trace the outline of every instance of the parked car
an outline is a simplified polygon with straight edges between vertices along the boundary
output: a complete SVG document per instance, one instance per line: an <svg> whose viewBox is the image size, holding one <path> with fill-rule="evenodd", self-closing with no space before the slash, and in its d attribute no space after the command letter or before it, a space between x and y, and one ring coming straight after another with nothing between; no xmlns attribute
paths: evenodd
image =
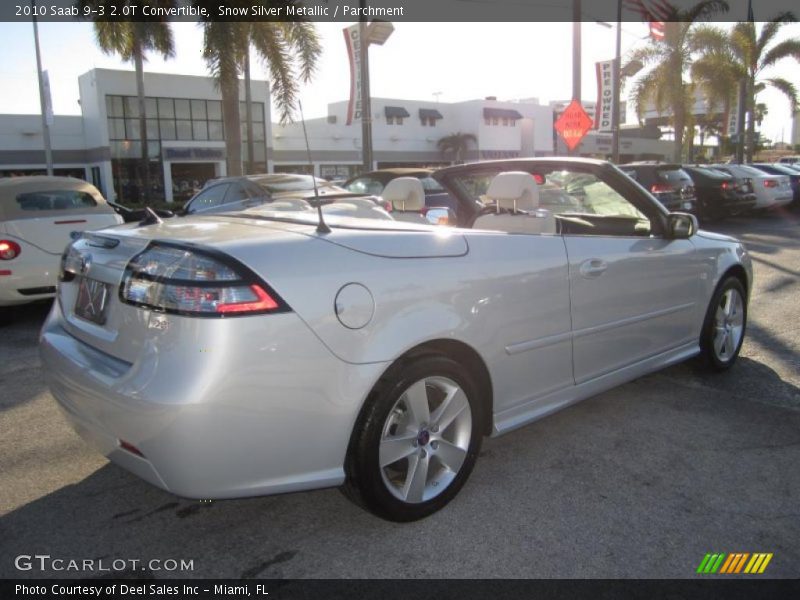
<svg viewBox="0 0 800 600"><path fill-rule="evenodd" d="M60 259L70 239L71 234L120 224L124 221L106 202L99 190L83 180L68 177L29 176L0 179L0 307L15 305L53 297L55 293Z"/></svg>
<svg viewBox="0 0 800 600"><path fill-rule="evenodd" d="M783 164L792 164L792 165L800 163L800 155L794 155L792 156L787 156L781 157L778 161L778 163Z"/></svg>
<svg viewBox="0 0 800 600"><path fill-rule="evenodd" d="M748 165L734 164L712 165L713 168L738 177L751 179L757 199L755 209L772 209L787 205L792 201L792 192L789 177L780 175L772 175Z"/></svg>
<svg viewBox="0 0 800 600"><path fill-rule="evenodd" d="M732 367L744 338L753 267L745 247L733 238L699 231L694 215L668 212L654 197L613 165L590 159L543 158L487 162L446 168L433 175L472 219L472 229L445 229L422 225L330 216L326 230L313 212L271 216L261 207L244 212L166 220L153 225L124 225L74 242L65 257L58 297L41 333L41 358L51 391L77 432L113 461L151 483L180 496L207 499L252 496L340 485L360 505L387 519L410 522L444 507L462 489L478 456L483 436L500 435L609 388L696 355L716 371ZM540 188L561 189L571 200L540 206Z"/></svg>
<svg viewBox="0 0 800 600"><path fill-rule="evenodd" d="M784 175L789 177L793 195L793 203L796 205L800 204L800 170L791 167L791 166L783 164L755 163L750 165L766 173L774 175Z"/></svg>
<svg viewBox="0 0 800 600"><path fill-rule="evenodd" d="M704 218L709 219L723 218L728 216L740 214L754 207L756 203L756 197L749 179L738 178L727 173L702 166L690 166L684 165L683 168L693 180L697 198L699 214Z"/></svg>
<svg viewBox="0 0 800 600"><path fill-rule="evenodd" d="M353 197L351 193L322 179L302 174L272 173L274 174L256 174L243 176L218 178L207 181L203 189L185 204L183 210L184 215L200 213L213 213L235 211L280 200L312 198L315 194L327 197Z"/></svg>
<svg viewBox="0 0 800 600"><path fill-rule="evenodd" d="M458 213L458 204L448 191L441 186L432 176L434 170L421 168L388 168L364 173L351 178L342 187L353 193L381 196L385 187L391 180L401 177L416 177L422 184L425 195L425 207L444 207Z"/></svg>
<svg viewBox="0 0 800 600"><path fill-rule="evenodd" d="M698 209L694 184L690 176L680 165L676 164L644 161L621 165L620 169L652 193L658 201L671 211L685 211L695 214Z"/></svg>

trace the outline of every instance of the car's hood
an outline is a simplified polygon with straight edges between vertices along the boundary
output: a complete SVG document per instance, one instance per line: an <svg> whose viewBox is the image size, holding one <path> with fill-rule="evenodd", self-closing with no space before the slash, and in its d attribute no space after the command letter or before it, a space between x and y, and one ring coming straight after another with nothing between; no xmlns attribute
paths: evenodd
<svg viewBox="0 0 800 600"><path fill-rule="evenodd" d="M739 243L739 240L731 236L726 235L708 231L704 230L700 230L695 234L706 239L716 241L723 241L728 242Z"/></svg>

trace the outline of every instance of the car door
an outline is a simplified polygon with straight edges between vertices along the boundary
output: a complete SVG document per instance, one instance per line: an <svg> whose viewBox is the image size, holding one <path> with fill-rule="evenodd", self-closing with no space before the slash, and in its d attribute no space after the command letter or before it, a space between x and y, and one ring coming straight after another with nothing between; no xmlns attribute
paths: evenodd
<svg viewBox="0 0 800 600"><path fill-rule="evenodd" d="M693 341L697 335L700 266L691 240L667 239L662 233L658 209L645 194L609 172L571 172L569 165L555 178L581 205L564 215L579 225L562 233L568 257L573 344L573 371L576 384L581 384L647 358L656 356Z"/></svg>

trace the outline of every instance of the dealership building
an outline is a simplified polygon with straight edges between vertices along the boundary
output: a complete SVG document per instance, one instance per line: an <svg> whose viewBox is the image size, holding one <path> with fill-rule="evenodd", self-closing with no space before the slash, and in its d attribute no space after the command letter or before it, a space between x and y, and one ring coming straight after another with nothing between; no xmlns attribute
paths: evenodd
<svg viewBox="0 0 800 600"><path fill-rule="evenodd" d="M552 133L560 103L542 104L535 98L507 102L491 97L454 103L380 98L372 98L373 167L418 166L443 166L455 159L439 151L438 140L454 133L470 133L476 137L462 157L465 161L561 154L565 152ZM107 197L122 202L137 200L141 193L139 175L141 148L135 78L133 71L94 69L79 77L81 115L55 115L50 129L55 173L84 178L98 186ZM145 110L153 196L183 202L208 179L226 175L226 155L220 93L210 77L147 73L144 77L146 95ZM313 172L325 178L343 178L356 174L362 167L361 124L357 119L348 123L348 101L329 103L327 116L306 121L312 162L310 166L300 122L282 125L271 123L268 81L254 80L250 83L253 102L253 157L248 157L244 105L240 111L243 160L253 163L251 171ZM0 176L40 173L46 168L40 115L0 115ZM623 159L669 157L672 144L655 138L637 126L623 129L621 145ZM591 132L582 143L576 154L603 157L611 155L610 135ZM585 103L591 115L594 103ZM243 81L239 98L245 98Z"/></svg>

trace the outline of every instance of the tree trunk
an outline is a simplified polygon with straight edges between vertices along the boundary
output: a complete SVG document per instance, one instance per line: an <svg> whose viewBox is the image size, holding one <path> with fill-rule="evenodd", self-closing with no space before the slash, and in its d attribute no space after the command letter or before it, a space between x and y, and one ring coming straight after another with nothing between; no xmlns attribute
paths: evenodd
<svg viewBox="0 0 800 600"><path fill-rule="evenodd" d="M145 108L145 95L143 75L143 55L141 45L137 42L134 49L134 58L136 77L139 117L139 122L141 153L140 173L142 185L141 194L140 198L146 206L151 202L150 175L150 168L146 122Z"/></svg>
<svg viewBox="0 0 800 600"><path fill-rule="evenodd" d="M220 73L220 84L222 99L222 107L225 133L227 176L242 176L242 151L239 106L239 90L237 73L224 67Z"/></svg>
<svg viewBox="0 0 800 600"><path fill-rule="evenodd" d="M682 162L683 146L683 140L685 123L685 119L682 108L679 110L675 111L674 126L674 145L673 160L678 163Z"/></svg>
<svg viewBox="0 0 800 600"><path fill-rule="evenodd" d="M747 135L745 147L746 157L746 163L752 163L755 150L755 95L754 86L755 84L754 77L750 77L748 81L747 94L748 119L747 122Z"/></svg>
<svg viewBox="0 0 800 600"><path fill-rule="evenodd" d="M251 84L249 44L244 59L245 91L246 113L247 147L247 159L245 171L247 175L254 172L254 148L252 106Z"/></svg>

